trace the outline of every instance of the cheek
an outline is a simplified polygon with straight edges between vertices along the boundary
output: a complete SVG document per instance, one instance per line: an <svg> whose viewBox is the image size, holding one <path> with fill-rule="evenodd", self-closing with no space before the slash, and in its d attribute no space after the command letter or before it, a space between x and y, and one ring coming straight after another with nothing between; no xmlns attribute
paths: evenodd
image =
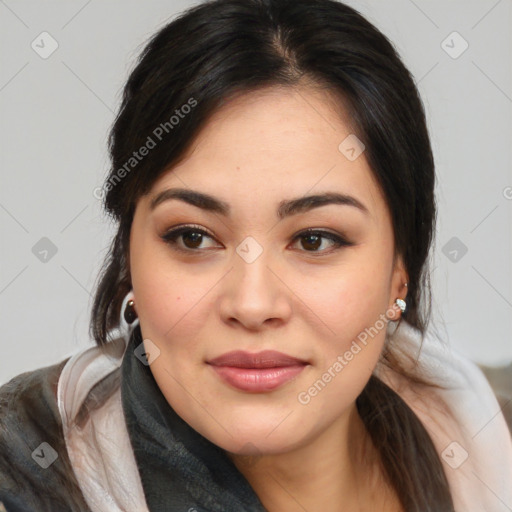
<svg viewBox="0 0 512 512"><path fill-rule="evenodd" d="M387 325L385 314L388 308L389 288L389 269L386 262L373 261L367 265L362 258L358 264L342 273L342 277L330 280L329 291L318 291L318 309L324 312L320 316L329 328L330 335L325 339L324 348L320 365L323 370L330 368L337 359L342 355L343 378L337 380L346 383L352 382L358 388L370 374L379 357L385 340Z"/></svg>
<svg viewBox="0 0 512 512"><path fill-rule="evenodd" d="M362 262L352 268L343 273L341 277L330 279L328 289L320 292L319 299L322 303L322 307L328 316L328 320L333 326L333 330L342 332L351 327L367 327L369 323L373 324L388 308L388 300L390 291L389 276L389 266L377 263L366 265Z"/></svg>
<svg viewBox="0 0 512 512"><path fill-rule="evenodd" d="M202 324L202 312L206 312L208 302L205 297L208 289L198 282L196 287L194 281L176 277L176 273L169 273L168 278L154 269L145 275L140 275L141 280L133 279L133 288L137 303L137 310L142 331L145 337L152 337L164 341L168 339L184 339L185 333L188 338L192 338L195 330L194 323L198 330Z"/></svg>
<svg viewBox="0 0 512 512"><path fill-rule="evenodd" d="M131 254L131 276L137 311L143 336L147 338L164 341L168 338L182 339L183 329L187 332L188 337L192 336L194 330L193 323L201 326L200 316L208 301L207 292L211 285L208 279L186 272L183 267L178 268L172 262L171 258L165 253L165 249L146 242L147 250L139 249L134 249Z"/></svg>

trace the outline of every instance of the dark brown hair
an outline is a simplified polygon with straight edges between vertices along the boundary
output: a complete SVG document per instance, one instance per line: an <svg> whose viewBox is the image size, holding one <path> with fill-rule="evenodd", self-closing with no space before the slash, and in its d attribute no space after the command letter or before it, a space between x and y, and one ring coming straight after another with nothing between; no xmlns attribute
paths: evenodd
<svg viewBox="0 0 512 512"><path fill-rule="evenodd" d="M122 299L131 288L128 259L130 229L137 201L161 175L182 160L191 144L212 115L230 98L266 87L320 87L331 94L345 110L357 136L365 145L365 156L384 194L391 216L395 239L395 253L402 255L408 276L407 308L403 318L421 332L425 331L429 315L428 255L432 241L436 212L434 193L434 162L422 103L413 79L391 43L380 31L352 8L334 0L212 0L191 8L158 31L145 46L125 86L121 105L110 134L109 147L112 165L103 189L105 209L119 225L100 275L92 310L91 333L99 346L109 341L109 332L118 325ZM453 504L441 461L427 432L413 412L397 394L373 375L357 400L358 410L380 455L385 472L407 512L453 512ZM382 361L419 384L426 384L419 375L407 374L388 344ZM152 144L149 156L134 160L132 152Z"/></svg>

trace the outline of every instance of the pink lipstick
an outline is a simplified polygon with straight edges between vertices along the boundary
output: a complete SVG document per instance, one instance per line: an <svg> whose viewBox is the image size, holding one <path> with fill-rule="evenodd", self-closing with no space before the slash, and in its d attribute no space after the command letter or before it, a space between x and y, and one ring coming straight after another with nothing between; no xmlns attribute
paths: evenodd
<svg viewBox="0 0 512 512"><path fill-rule="evenodd" d="M256 353L251 353L243 351L235 351L227 353L208 361L214 370L224 382L238 389L252 393L270 391L284 384L300 374L309 363L301 359L275 351L268 350Z"/></svg>

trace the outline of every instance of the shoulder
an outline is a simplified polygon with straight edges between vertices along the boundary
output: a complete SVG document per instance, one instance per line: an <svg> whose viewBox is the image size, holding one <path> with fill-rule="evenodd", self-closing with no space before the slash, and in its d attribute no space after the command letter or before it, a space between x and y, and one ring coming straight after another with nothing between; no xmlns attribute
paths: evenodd
<svg viewBox="0 0 512 512"><path fill-rule="evenodd" d="M67 361L66 359L54 365L23 373L15 377L0 387L0 477L0 498L9 512L24 511L42 511L87 510L77 486L67 454L56 397L58 383L61 372Z"/></svg>
<svg viewBox="0 0 512 512"><path fill-rule="evenodd" d="M491 367L479 364L479 366L489 382L497 398L506 421L512 433L512 362L507 365L509 366Z"/></svg>
<svg viewBox="0 0 512 512"><path fill-rule="evenodd" d="M400 375L385 371L391 385L402 397L423 423L436 447L459 506L456 510L472 511L486 509L495 511L508 510L502 503L512 504L512 492L510 485L512 478L512 437L495 394L484 374L477 365L431 332L423 337L408 324L403 324L393 337L393 344L407 360L410 370L439 387L419 385Z"/></svg>

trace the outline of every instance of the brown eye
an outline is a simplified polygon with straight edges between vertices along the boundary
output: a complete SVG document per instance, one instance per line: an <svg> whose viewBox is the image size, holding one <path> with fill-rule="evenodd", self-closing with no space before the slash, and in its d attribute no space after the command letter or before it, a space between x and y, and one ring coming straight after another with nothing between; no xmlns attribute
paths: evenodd
<svg viewBox="0 0 512 512"><path fill-rule="evenodd" d="M201 233L197 231L186 231L181 234L184 245L188 247L189 248L196 248L200 245L202 241L203 233Z"/></svg>
<svg viewBox="0 0 512 512"><path fill-rule="evenodd" d="M216 240L202 228L188 225L172 229L161 236L162 240L174 249L178 251L192 253L199 253L219 246L211 245L208 247L201 246L209 240ZM302 249L308 253L327 254L339 248L354 245L343 237L327 231L311 229L303 232L294 237L294 241L300 241ZM326 248L325 241L329 242Z"/></svg>
<svg viewBox="0 0 512 512"><path fill-rule="evenodd" d="M298 234L295 238L295 240L301 240L301 246L308 252L312 252L325 253L325 250L319 250L322 246L323 240L329 240L331 248L336 249L345 246L354 245L342 237L330 232L319 230L309 230Z"/></svg>
<svg viewBox="0 0 512 512"><path fill-rule="evenodd" d="M316 234L308 234L302 238L303 242L302 243L303 247L308 250L312 250L316 251L321 246L321 242L323 237Z"/></svg>
<svg viewBox="0 0 512 512"><path fill-rule="evenodd" d="M161 236L162 240L177 250L188 252L198 252L203 249L207 249L209 247L200 247L207 239L214 240L206 231L198 227L190 226L183 226L178 228L170 230Z"/></svg>

